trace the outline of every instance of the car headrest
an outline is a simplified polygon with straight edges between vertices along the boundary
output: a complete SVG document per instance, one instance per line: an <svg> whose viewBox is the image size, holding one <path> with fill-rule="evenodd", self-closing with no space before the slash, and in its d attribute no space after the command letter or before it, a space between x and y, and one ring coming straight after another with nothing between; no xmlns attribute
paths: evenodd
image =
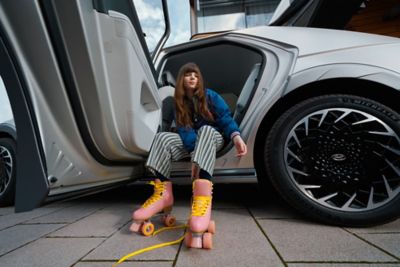
<svg viewBox="0 0 400 267"><path fill-rule="evenodd" d="M175 79L171 73L172 72L166 71L164 71L161 76L162 85L165 86L169 86L167 85L175 87L176 82Z"/></svg>

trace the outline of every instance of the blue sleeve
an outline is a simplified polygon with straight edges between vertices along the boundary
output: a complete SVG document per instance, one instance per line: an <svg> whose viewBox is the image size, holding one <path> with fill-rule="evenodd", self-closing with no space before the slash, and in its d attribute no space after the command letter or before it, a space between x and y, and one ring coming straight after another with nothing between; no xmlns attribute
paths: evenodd
<svg viewBox="0 0 400 267"><path fill-rule="evenodd" d="M229 108L221 96L215 92L211 90L210 91L210 95L214 113L215 119L214 117L216 125L223 131L223 133L224 137L229 140L231 138L231 134L235 132L240 132L239 128L237 124L233 119L230 112Z"/></svg>
<svg viewBox="0 0 400 267"><path fill-rule="evenodd" d="M195 143L196 141L197 135L194 129L189 127L177 127L177 131L179 135L182 140L184 147L189 153L193 151L195 147Z"/></svg>

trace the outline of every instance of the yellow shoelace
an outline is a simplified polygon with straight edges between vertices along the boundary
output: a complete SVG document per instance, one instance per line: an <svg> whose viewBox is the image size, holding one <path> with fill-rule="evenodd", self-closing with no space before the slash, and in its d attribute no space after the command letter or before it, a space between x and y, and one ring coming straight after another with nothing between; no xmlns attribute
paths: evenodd
<svg viewBox="0 0 400 267"><path fill-rule="evenodd" d="M154 186L154 192L152 196L148 199L145 202L142 206L144 208L146 208L154 203L160 199L161 199L163 191L164 191L164 182L156 183L153 181L152 181L148 183Z"/></svg>
<svg viewBox="0 0 400 267"><path fill-rule="evenodd" d="M118 260L116 263L111 266L115 267L128 259L143 253L149 251L164 247L181 243L184 239L184 235L178 239L174 241L162 243L135 251L126 255ZM172 227L164 227L156 231L151 235L154 236L161 232L168 230L181 229L187 228L189 226L185 224L181 225L180 225Z"/></svg>
<svg viewBox="0 0 400 267"><path fill-rule="evenodd" d="M195 196L193 197L192 210L192 216L204 216L211 202L212 198L211 196Z"/></svg>

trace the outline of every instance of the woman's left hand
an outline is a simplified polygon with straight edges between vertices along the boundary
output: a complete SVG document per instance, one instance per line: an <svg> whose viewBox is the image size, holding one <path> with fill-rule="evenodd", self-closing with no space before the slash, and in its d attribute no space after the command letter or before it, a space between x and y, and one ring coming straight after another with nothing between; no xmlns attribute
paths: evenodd
<svg viewBox="0 0 400 267"><path fill-rule="evenodd" d="M234 144L237 151L237 155L235 156L239 157L243 156L247 154L247 146L243 140L240 135L238 135L233 138L233 140Z"/></svg>

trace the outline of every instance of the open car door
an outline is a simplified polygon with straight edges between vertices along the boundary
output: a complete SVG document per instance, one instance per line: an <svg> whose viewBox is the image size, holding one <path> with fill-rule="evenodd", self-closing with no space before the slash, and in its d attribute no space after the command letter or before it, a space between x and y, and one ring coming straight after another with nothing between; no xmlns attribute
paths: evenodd
<svg viewBox="0 0 400 267"><path fill-rule="evenodd" d="M66 171L73 169L73 154L83 150L86 158L109 173L112 172L112 166L130 166L144 161L155 135L159 130L161 122L161 106L152 58L158 53L168 37L169 31L168 16L165 17L165 30L151 51L147 44L132 0L80 0L68 1L44 0L39 4L29 1L16 0L2 4L1 9L7 16L1 24L6 26L2 36L10 36L7 46L15 55L9 59L18 67L19 75L16 79L27 81L24 96L27 102L27 107L18 109L13 106L18 136L18 163L15 207L16 211L27 211L39 206L46 198L51 189L50 182L55 179L51 169L61 156L54 153L54 147L63 152L62 157L67 158L67 151L74 151L69 157L71 164ZM54 61L53 69L47 73L47 84L58 77L61 82L58 86L46 84L46 77L25 72L29 69L18 65L24 60L31 60L31 67L40 68L37 55L33 55L34 51L26 45L18 42L30 35L29 30L21 27L31 28L30 30L39 34L33 42L48 53L42 53L43 70L46 57ZM21 17L17 12L23 7L31 16ZM14 44L25 55L23 59L13 48ZM24 136L24 127L32 126L27 137ZM61 102L67 104L64 114L60 112ZM32 89L32 80L43 85ZM160 0L162 10L166 12L166 2ZM29 143L29 149L21 148L20 143ZM55 133L58 126L63 135L58 137ZM15 96L17 100L9 99L16 104L23 96ZM54 122L52 129L48 127L49 120ZM73 132L72 126L76 126L77 132ZM55 140L50 142L48 136ZM18 119L24 116L28 118Z"/></svg>

